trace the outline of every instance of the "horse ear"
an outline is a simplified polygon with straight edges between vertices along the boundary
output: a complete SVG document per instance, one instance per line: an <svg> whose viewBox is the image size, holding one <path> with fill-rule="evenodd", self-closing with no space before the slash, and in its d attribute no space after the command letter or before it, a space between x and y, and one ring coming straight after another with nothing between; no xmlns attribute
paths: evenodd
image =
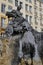
<svg viewBox="0 0 43 65"><path fill-rule="evenodd" d="M21 10L22 7L21 4L17 7L17 10Z"/></svg>

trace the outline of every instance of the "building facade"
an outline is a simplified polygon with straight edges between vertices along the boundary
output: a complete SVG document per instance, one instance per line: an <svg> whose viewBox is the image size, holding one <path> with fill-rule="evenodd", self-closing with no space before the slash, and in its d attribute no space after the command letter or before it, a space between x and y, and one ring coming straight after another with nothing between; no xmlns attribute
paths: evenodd
<svg viewBox="0 0 43 65"><path fill-rule="evenodd" d="M27 19L29 23L34 29L40 32L40 31L43 31L43 3L42 2L40 2L38 0L3 0L2 1L0 0L0 26L6 26L7 23L9 22L5 20L8 20L7 16L5 16L6 11L8 11L8 10L11 11L12 9L16 9L17 7L20 4L22 5L22 8L21 11L23 13L23 17ZM3 21L2 23L1 21ZM4 19L3 18L4 18ZM6 18L6 19L5 19ZM5 24L4 23L5 23ZM4 24L4 25L3 25Z"/></svg>
<svg viewBox="0 0 43 65"><path fill-rule="evenodd" d="M8 18L7 17L5 14L6 14L6 11L10 11L14 8L14 4L13 0L0 0L0 27L5 28L6 28L8 22Z"/></svg>
<svg viewBox="0 0 43 65"><path fill-rule="evenodd" d="M33 18L32 24L31 24L34 29L40 32L41 31L43 31L43 2L42 2L38 0L34 0L33 7L33 15L34 13Z"/></svg>
<svg viewBox="0 0 43 65"><path fill-rule="evenodd" d="M21 3L22 7L21 13L22 12L23 13L23 17L27 19L30 25L36 30L40 32L41 31L43 31L43 2L42 2L39 0L21 0L23 1L19 0L15 0L15 6L19 6L17 5Z"/></svg>

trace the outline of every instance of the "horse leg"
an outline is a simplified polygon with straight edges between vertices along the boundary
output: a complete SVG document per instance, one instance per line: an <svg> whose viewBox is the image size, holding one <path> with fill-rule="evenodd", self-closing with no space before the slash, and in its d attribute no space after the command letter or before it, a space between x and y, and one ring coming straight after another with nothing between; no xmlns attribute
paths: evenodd
<svg viewBox="0 0 43 65"><path fill-rule="evenodd" d="M41 58L42 65L43 65L43 58Z"/></svg>
<svg viewBox="0 0 43 65"><path fill-rule="evenodd" d="M33 65L33 57L31 53L30 52L31 63L30 65Z"/></svg>
<svg viewBox="0 0 43 65"><path fill-rule="evenodd" d="M33 65L33 57L31 57L31 65Z"/></svg>

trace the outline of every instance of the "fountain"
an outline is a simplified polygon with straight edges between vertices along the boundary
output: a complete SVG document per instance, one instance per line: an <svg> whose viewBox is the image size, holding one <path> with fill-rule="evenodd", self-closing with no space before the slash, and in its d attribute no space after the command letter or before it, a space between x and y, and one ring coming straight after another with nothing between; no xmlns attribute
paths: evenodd
<svg viewBox="0 0 43 65"><path fill-rule="evenodd" d="M38 57L38 51L37 51L37 46L35 42L35 35L34 35L34 32L35 30L32 29L32 27L30 25L27 20L22 17L22 13L20 11L21 10L21 5L17 7L17 10L12 10L11 12L8 12L6 14L8 16L8 18L12 17L12 19L11 22L8 25L5 31L5 35L6 35L6 37L8 37L10 39L10 38L15 40L15 42L13 46L14 46L13 52L14 51L13 55L15 55L15 57L13 58L13 60L11 61L11 65L18 65L18 62L20 62L20 59L25 58L25 56L28 56L29 55L28 59L30 57L31 58L31 65L33 65L33 60L35 58L36 59L36 55ZM25 50L27 50L25 51ZM33 30L33 31L32 31ZM18 40L18 41L17 40ZM17 41L17 42L16 42ZM19 42L18 41L19 41ZM38 59L39 59L39 58Z"/></svg>

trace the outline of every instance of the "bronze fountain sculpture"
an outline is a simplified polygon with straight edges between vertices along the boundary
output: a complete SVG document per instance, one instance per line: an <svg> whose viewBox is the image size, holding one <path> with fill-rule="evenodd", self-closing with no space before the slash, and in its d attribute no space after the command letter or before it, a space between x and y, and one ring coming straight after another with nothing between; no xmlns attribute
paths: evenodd
<svg viewBox="0 0 43 65"><path fill-rule="evenodd" d="M16 51L18 50L17 54L18 55L14 57L17 57L13 59L12 64L13 65L18 65L19 61L20 63L21 61L20 62L21 58L25 57L24 58L30 57L31 59L31 65L33 65L33 58L35 55L35 44L37 43L36 39L35 39L37 34L41 35L39 34L41 33L39 33L33 29L32 28L26 19L22 17L22 13L20 12L21 8L21 6L19 6L18 5L17 10L12 10L11 12L7 12L6 14L8 17L8 18L12 17L12 20L11 21L8 25L5 31L6 36L10 37L10 36L14 37L12 36L20 35L20 37L18 37L18 42L14 45L18 45L16 46L18 47L14 46L14 48L17 48ZM38 49L39 53L39 57L41 55L40 51ZM40 50L41 48L40 47L42 46L39 46ZM42 57L40 58L42 59ZM35 41L36 41L36 42L35 43ZM19 44L17 44L17 43L18 43ZM15 54L15 51L14 52ZM42 54L43 56L43 53ZM42 61L42 62L43 62L43 61Z"/></svg>

